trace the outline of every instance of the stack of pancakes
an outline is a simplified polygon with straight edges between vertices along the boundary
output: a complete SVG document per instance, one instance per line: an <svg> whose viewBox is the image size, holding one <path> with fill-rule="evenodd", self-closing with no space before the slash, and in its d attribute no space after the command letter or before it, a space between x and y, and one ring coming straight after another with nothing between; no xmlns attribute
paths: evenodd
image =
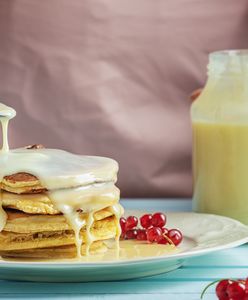
<svg viewBox="0 0 248 300"><path fill-rule="evenodd" d="M50 258L76 257L75 234L64 215L56 208L50 199L46 189L41 184L38 178L28 173L21 172L9 176L5 176L1 183L1 192L2 206L7 215L7 220L3 229L0 233L0 255L7 257ZM107 249L104 241L116 237L118 231L116 218L110 206L103 209L99 210L94 213L94 221L90 229L90 232L94 239L93 243L90 246L90 253L101 252ZM83 242L81 248L82 255L84 255L86 247L85 243L86 237L86 225L81 228L80 234ZM81 219L87 219L88 214L83 211L79 210Z"/></svg>

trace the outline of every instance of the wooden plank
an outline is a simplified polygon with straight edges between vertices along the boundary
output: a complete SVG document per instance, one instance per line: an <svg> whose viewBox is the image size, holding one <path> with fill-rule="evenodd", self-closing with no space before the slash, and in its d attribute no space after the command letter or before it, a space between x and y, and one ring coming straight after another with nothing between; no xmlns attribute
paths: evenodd
<svg viewBox="0 0 248 300"><path fill-rule="evenodd" d="M134 282L113 283L105 284L101 283L93 284L80 284L76 286L75 284L63 284L59 286L56 284L40 284L39 283L37 287L35 284L27 286L27 285L22 286L18 284L16 285L12 285L12 290L9 288L2 289L0 294L2 300L2 295L11 295L15 296L22 295L67 295L100 294L98 295L109 294L123 294L127 295L134 294L179 294L183 293L188 294L194 293L199 295L207 284L210 282L206 281L203 281L201 282L160 282L156 283L152 282L152 286L147 287L147 282L141 286L143 289L138 288L136 291L136 287L141 287L140 283ZM213 288L208 291L208 293L213 293Z"/></svg>
<svg viewBox="0 0 248 300"><path fill-rule="evenodd" d="M180 292L182 293L174 294L153 294L152 296L147 294L133 295L125 295L121 294L109 295L104 294L100 295L84 294L86 295L78 294L74 294L73 296L63 295L57 295L59 296L46 294L43 299L50 299L69 300L74 299L78 300L79 299L104 300L128 300L151 300L151 296L153 300L159 300L163 299L167 300L198 300L200 299L200 295L196 293L186 293ZM41 299L35 294L23 294L25 295L15 296L14 300L15 299ZM207 293L203 300L217 300L215 295L212 293L213 294L208 294ZM1 300L10 299L14 299L9 295L5 295Z"/></svg>
<svg viewBox="0 0 248 300"><path fill-rule="evenodd" d="M164 281L165 280L191 281L207 280L208 281L216 280L220 278L243 278L247 276L248 272L248 267L246 268L211 268L190 268L184 267L186 268L181 268L170 273L167 273L152 277L148 278L141 279L139 280L146 281L146 280L150 282L154 280L158 282L160 280Z"/></svg>

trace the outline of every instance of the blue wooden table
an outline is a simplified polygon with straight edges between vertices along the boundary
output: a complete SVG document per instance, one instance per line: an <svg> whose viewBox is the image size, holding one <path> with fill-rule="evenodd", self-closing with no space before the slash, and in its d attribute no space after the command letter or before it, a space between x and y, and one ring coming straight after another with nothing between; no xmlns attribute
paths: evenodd
<svg viewBox="0 0 248 300"><path fill-rule="evenodd" d="M195 300L200 299L201 292L206 285L215 280L228 277L243 278L248 276L248 244L240 247L215 253L210 255L190 259L185 262L184 266L179 269L167 274L134 280L111 282L87 283L62 283L52 284L46 283L14 282L0 281L0 299L59 299L63 300L68 299L109 299L128 300L132 299L153 300L157 299L180 300ZM157 200L153 199L147 200L142 200L131 199L121 201L125 208L134 209L141 209L147 211L191 211L191 201L187 200L173 200L163 199ZM213 288L210 288L204 298L205 300L216 299Z"/></svg>

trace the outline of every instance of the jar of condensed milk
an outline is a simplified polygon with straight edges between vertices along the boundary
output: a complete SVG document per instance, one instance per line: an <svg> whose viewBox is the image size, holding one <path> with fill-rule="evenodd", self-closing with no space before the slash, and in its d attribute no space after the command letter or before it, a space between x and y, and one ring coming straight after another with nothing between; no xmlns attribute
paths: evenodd
<svg viewBox="0 0 248 300"><path fill-rule="evenodd" d="M231 50L211 53L209 58L208 73L208 80L201 94L192 105L191 110L193 133L193 166L194 180L193 211L200 212L218 214L234 218L248 225L248 50Z"/></svg>

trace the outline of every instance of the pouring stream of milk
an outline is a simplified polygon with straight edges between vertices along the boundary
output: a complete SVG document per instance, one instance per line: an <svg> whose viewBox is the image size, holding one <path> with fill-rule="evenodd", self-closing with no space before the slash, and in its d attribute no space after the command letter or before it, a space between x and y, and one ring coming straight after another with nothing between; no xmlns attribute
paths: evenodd
<svg viewBox="0 0 248 300"><path fill-rule="evenodd" d="M9 120L15 117L16 113L16 111L12 108L0 103L0 120L2 128L2 140L3 140L1 152L3 153L4 152L5 153L9 151L8 138L8 126ZM1 232L6 223L7 219L7 215L3 209L2 206L2 198L0 193L0 230Z"/></svg>
<svg viewBox="0 0 248 300"><path fill-rule="evenodd" d="M8 126L9 120L15 117L16 115L16 111L12 108L0 103L0 120L2 128L2 130L3 142L1 151L3 152L7 152L9 151L8 138Z"/></svg>

